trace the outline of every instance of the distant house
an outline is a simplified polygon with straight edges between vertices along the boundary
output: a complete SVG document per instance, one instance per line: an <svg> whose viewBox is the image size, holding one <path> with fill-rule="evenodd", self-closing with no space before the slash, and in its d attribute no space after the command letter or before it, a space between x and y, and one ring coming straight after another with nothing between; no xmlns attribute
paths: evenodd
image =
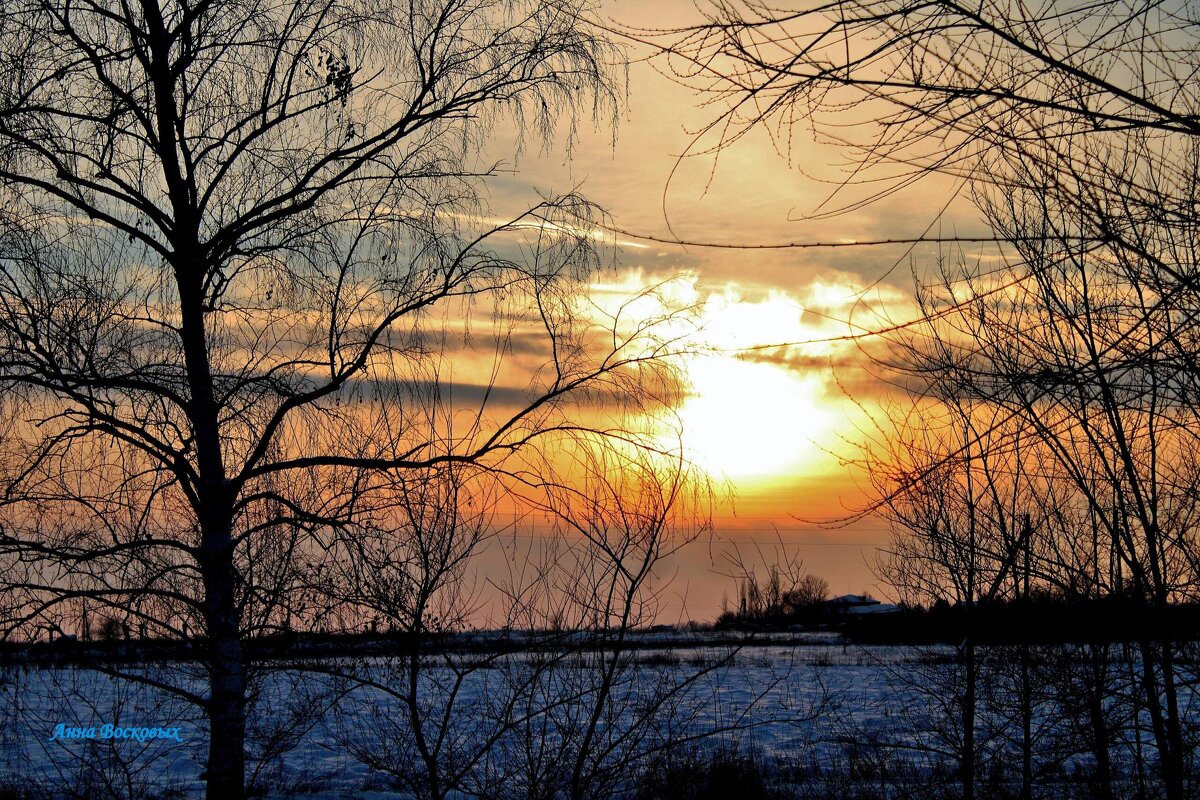
<svg viewBox="0 0 1200 800"><path fill-rule="evenodd" d="M849 616L855 616L896 613L900 610L896 605L883 603L867 596L848 594L833 598L825 602L825 607L830 613Z"/></svg>

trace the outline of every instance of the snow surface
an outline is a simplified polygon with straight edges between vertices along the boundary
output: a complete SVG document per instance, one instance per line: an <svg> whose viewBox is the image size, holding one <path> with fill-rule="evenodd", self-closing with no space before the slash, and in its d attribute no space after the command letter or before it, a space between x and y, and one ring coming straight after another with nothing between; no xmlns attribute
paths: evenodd
<svg viewBox="0 0 1200 800"><path fill-rule="evenodd" d="M806 644L765 643L734 650L727 647L640 649L613 688L612 713L600 727L616 741L630 731L649 730L644 747L669 737L723 731L717 740L791 763L841 763L866 745L883 745L918 768L928 768L951 751L938 716L953 712L937 682L954 673L955 649L843 645L825 635ZM129 788L152 787L158 796L199 797L207 733L205 720L185 698L84 667L32 668L8 668L0 677L0 772L47 786L127 781ZM373 657L325 661L317 673L290 667L266 673L258 683L249 722L250 769L279 796L290 793L315 798L405 798L386 773L362 763L376 757L384 763L402 748L409 730L399 714L399 700L385 689L361 685L364 679L388 688L404 685L403 663ZM539 655L525 654L496 660L483 669L455 670L434 658L422 672L420 690L428 711L440 711L453 690L456 705L446 721L457 754L471 753L471 742L493 731L496 710L518 685L533 686L523 708L542 725L543 747L552 751L586 710L599 674L595 654L576 655L538 673ZM49 740L58 724L99 729L103 724L180 727L182 741ZM511 734L498 737L482 770L499 780L529 744ZM202 691L203 675L195 664L142 667L144 678ZM1048 730L1064 723L1039 706L1037 725ZM647 709L681 683L685 688L651 714ZM1004 713L999 701L980 718ZM328 673L353 673L357 684ZM662 633L662 644L670 644L673 633ZM276 748L280 755L256 759ZM1183 700L1191 714L1191 694Z"/></svg>

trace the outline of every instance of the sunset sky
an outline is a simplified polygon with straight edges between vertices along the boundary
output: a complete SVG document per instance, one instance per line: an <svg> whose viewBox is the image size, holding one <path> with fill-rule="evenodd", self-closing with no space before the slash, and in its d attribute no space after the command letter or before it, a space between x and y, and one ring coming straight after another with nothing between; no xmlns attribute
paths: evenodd
<svg viewBox="0 0 1200 800"><path fill-rule="evenodd" d="M671 245L617 232L619 266L596 277L594 295L619 297L668 278L697 301L708 340L728 352L688 362L692 393L679 408L685 444L697 461L732 490L733 499L719 507L716 534L674 558L662 575L674 578L672 612L683 618L710 619L719 612L723 593L735 594L724 553L736 547L747 562L773 558L780 545L829 582L833 594L867 590L879 597L890 594L872 572L877 546L887 539L883 523L862 520L845 526L827 525L863 506L862 477L841 462L868 422L856 402L869 413L883 388L866 370L856 342L830 340L912 317L912 275L934 264L935 245L792 249L732 249ZM581 123L578 140L569 158L558 141L547 152L528 142L513 174L491 183L490 210L499 217L518 212L539 196L577 190L611 214L614 227L643 236L725 244L776 244L790 242L843 242L935 236L987 236L987 231L955 180L935 175L860 210L829 216L822 213L866 195L861 186L833 191L847 173L847 152L814 142L811 134L798 128L788 150L761 128L715 156L703 152L716 141L693 136L720 108L703 106L697 92L659 73L664 63L645 61L648 49L629 44L628 96L613 145L610 129ZM676 27L698 19L692 2L644 3L619 0L603 7L616 26L656 29ZM514 164L515 136L501 131L486 156Z"/></svg>

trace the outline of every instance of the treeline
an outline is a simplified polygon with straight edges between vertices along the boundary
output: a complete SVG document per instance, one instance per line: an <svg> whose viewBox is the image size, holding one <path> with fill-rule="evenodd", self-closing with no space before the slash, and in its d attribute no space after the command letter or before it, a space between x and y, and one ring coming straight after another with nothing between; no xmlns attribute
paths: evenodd
<svg viewBox="0 0 1200 800"><path fill-rule="evenodd" d="M745 570L737 580L737 599L735 608L729 608L727 603L714 625L718 630L751 626L769 627L799 624L813 624L819 622L825 610L824 604L829 594L828 581L813 574L794 574L776 563L768 568L766 579L760 580L753 570Z"/></svg>
<svg viewBox="0 0 1200 800"><path fill-rule="evenodd" d="M1043 592L1027 598L995 599L982 602L969 609L963 604L940 600L928 606L903 607L894 614L843 617L845 635L859 642L904 644L943 643L958 644L969 638L981 644L1066 644L1135 642L1146 637L1186 643L1200 639L1200 603L1190 603L1157 608L1135 598L1120 595L1094 599L1083 599Z"/></svg>

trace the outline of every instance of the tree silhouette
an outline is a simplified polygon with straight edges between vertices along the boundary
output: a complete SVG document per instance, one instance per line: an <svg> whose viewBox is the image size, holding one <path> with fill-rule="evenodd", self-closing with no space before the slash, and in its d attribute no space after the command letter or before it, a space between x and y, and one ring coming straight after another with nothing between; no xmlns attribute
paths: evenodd
<svg viewBox="0 0 1200 800"><path fill-rule="evenodd" d="M86 607L148 625L153 636L200 636L207 670L205 692L186 682L164 687L198 704L208 716L207 796L234 799L244 792L248 636L291 627L334 627L347 604L346 587L331 591L325 547L396 524L421 498L482 475L536 492L551 484L551 438L644 449L652 441L609 422L589 424L581 411L589 402L643 410L666 397L670 343L655 338L652 320L635 327L586 314L577 287L601 262L591 228L597 212L577 195L549 198L505 221L495 222L481 198L494 166L480 161L479 146L502 119L546 140L581 108L606 123L615 107L609 44L582 24L579 4L424 0L403 4L210 0L109 4L24 0L6 5L0 34L0 359L5 632L16 637L46 619L69 620ZM496 322L492 353L477 377L451 379L456 342L470 339L472 318ZM532 353L540 365L513 378L512 352Z"/></svg>
<svg viewBox="0 0 1200 800"><path fill-rule="evenodd" d="M864 191L813 216L827 216L862 207L934 173L957 177L1003 246L998 260L944 251L941 274L917 278L920 318L882 332L887 346L871 354L890 377L927 405L904 421L895 450L916 449L889 464L886 451L872 462L884 484L879 509L912 532L897 568L927 595L947 586L968 605L993 583L982 565L1001 581L1012 580L1012 557L1037 580L1081 597L1132 595L1157 612L1193 596L1196 578L1195 471L1198 207L1200 22L1188 2L1082 2L839 0L829 3L716 2L701 25L661 35L665 68L707 95L716 113L694 149L717 153L755 128L767 127L785 152L801 130L844 149L851 169L837 191L856 185ZM1190 792L1190 753L1179 707L1179 645L1143 635L1138 643L1141 687L1167 798L1182 798ZM963 488L964 469L998 464L995 498L1030 497L1018 507L1002 506ZM935 441L942 412L959 415L961 434ZM1028 542L1013 550L1023 513L1034 515Z"/></svg>

